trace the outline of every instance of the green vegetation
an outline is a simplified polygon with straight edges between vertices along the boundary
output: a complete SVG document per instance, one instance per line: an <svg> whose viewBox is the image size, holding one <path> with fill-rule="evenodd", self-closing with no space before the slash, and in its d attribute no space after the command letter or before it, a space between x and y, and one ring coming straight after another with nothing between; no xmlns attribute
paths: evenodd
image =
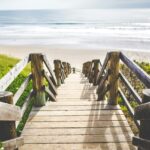
<svg viewBox="0 0 150 150"><path fill-rule="evenodd" d="M141 82L134 74L131 70L128 69L125 65L121 65L121 69L123 73L134 88L138 93L141 97L142 95L142 91L145 87L146 88ZM122 99L120 98L118 98L119 103L125 115L126 116L129 123L131 127L133 132L135 133L133 134L138 134L138 130L134 122L127 109L127 108L124 103ZM136 102L131 94L126 88L122 82L120 82L120 85L122 90L125 94L125 95L130 103L133 109L134 108L138 106L138 103ZM135 63L140 66L143 70L149 74L150 74L150 63L144 62L139 62L134 60Z"/></svg>
<svg viewBox="0 0 150 150"><path fill-rule="evenodd" d="M1 78L8 72L9 72L12 67L19 62L19 59L17 59L3 55L0 55L0 78ZM6 90L12 92L14 94L15 94L23 82L29 74L31 71L30 64L28 64L24 69L11 84ZM20 134L25 124L32 107L33 103L33 100L31 100L31 101L28 108L24 114L24 115L20 123L17 128L17 130L18 136ZM30 81L26 89L21 96L17 102L16 105L22 107L25 101L25 100L29 94L32 88L32 81Z"/></svg>
<svg viewBox="0 0 150 150"><path fill-rule="evenodd" d="M3 150L4 149L1 141L0 143L0 150Z"/></svg>

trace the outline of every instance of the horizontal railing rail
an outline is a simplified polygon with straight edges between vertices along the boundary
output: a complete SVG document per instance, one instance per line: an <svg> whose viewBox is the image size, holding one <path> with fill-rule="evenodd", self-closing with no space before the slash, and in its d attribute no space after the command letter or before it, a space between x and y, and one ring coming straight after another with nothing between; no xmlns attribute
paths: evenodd
<svg viewBox="0 0 150 150"><path fill-rule="evenodd" d="M98 100L104 100L106 96L109 104L113 105L117 105L118 103L118 98L121 98L126 106L128 110L129 114L130 114L139 130L139 132L141 128L141 124L139 120L135 117L134 116L135 112L134 109L135 109L131 104L131 99L127 99L127 93L129 93L130 97L132 94L132 101L136 102L136 106L140 106L143 102L143 100L140 93L136 91L136 89L130 81L124 72L123 73L120 67L124 65L131 71L130 74L134 74L137 79L147 88L150 88L150 76L141 68L134 62L131 60L121 52L111 52L107 53L106 57L97 77L97 81L96 85L98 86L97 91L98 96ZM90 77L88 82L93 83L94 76L93 73L94 74L93 70L89 66L91 64L87 62L83 64L82 73L87 77L88 74L92 74L92 79ZM150 140L150 137L146 139L146 140ZM144 110L142 114L145 114ZM137 140L139 138L135 138L134 141L135 139ZM150 129L149 131L149 136L150 134ZM146 111L150 111L150 109ZM139 137L143 138L142 136ZM136 81L137 80L133 81L136 82ZM88 67L90 68L89 70Z"/></svg>
<svg viewBox="0 0 150 150"><path fill-rule="evenodd" d="M18 138L17 135L18 134L20 135L23 128L23 126L28 118L27 117L29 114L33 106L37 107L35 106L41 107L39 106L44 106L47 100L54 101L56 101L57 92L57 88L59 85L58 79L59 81L61 78L61 83L64 83L65 78L71 73L71 66L69 63L65 62L61 63L60 75L58 78L57 73L58 71L56 66L54 66L54 71L53 71L49 62L46 56L40 53L33 53L26 57L15 65L5 76L0 79L0 86L1 90L0 95L0 131L2 131L5 125L5 130L2 132L0 132L0 141L3 141L3 145L6 149L7 148L9 144L7 143L11 143L12 145L11 149L15 148L18 148L16 143L16 147L13 143L22 140L22 138ZM11 85L17 78L20 74L26 67L27 65L30 71L31 70L29 73L25 78L17 89L14 95L10 92L6 92L7 88L11 86ZM9 103L11 104L5 104L1 102ZM18 114L18 110L19 108L19 112ZM18 116L20 113L20 117ZM19 131L18 133L15 131ZM4 119L7 118L8 120ZM13 106L16 105L18 106Z"/></svg>

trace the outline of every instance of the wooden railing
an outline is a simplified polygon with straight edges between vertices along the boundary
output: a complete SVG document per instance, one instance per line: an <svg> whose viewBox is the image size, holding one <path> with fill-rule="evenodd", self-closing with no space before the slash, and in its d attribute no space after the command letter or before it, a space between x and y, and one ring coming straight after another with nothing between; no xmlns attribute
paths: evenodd
<svg viewBox="0 0 150 150"><path fill-rule="evenodd" d="M0 80L0 91L1 89L0 96L0 141L3 141L3 145L5 149L15 149L22 145L23 143L23 139L22 137L18 137L16 130L17 129L25 123L21 120L27 120L27 116L28 116L31 110L32 106L38 107L43 106L44 106L47 100L54 101L56 101L57 89L57 88L60 84L59 82L63 83L65 78L71 73L71 68L70 64L65 62L61 63L61 60L60 63L60 70L58 69L56 64L57 60L53 61L55 65L54 72L53 71L48 60L46 56L42 54L31 54L17 64L1 79ZM16 93L14 95L10 92L6 92L6 90L22 71L27 65L31 65L31 71L18 89ZM19 106L15 106L17 103L19 99L24 93L24 92L28 87L31 80L32 84L32 88L27 96L23 101L23 105ZM60 73L58 76L58 72Z"/></svg>
<svg viewBox="0 0 150 150"><path fill-rule="evenodd" d="M142 98L132 85L130 82L123 73L120 66L125 65L136 77L146 88L150 88L150 76L139 67L136 63L132 61L126 56L121 52L109 52L106 57L102 66L97 66L96 64L90 65L93 63L91 62L87 62L83 64L82 72L86 75L84 76L88 77L90 83L94 83L93 84L98 86L97 90L98 98L99 101L106 99L108 100L108 104L112 105L116 105L118 104L118 100L119 96L122 99L135 123L139 130L139 133L140 139L139 139L135 137L132 143L140 147L144 148L146 148L142 145L138 143L143 143L140 141L145 141L146 144L149 145L150 136L146 136L147 134L150 135L150 127L149 129L150 123L149 118L145 118L145 113L150 115L150 109L149 104L141 104L146 102L150 102L150 93L149 96L145 102L145 98ZM132 95L133 99L139 106L135 109L131 106L130 102L126 96L125 92L123 89L125 88ZM137 117L139 113L138 113L140 109L140 114L143 114L143 118L141 117ZM145 91L143 95L148 95ZM96 71L95 70L94 72L95 68L97 68ZM147 148L150 149L150 147Z"/></svg>

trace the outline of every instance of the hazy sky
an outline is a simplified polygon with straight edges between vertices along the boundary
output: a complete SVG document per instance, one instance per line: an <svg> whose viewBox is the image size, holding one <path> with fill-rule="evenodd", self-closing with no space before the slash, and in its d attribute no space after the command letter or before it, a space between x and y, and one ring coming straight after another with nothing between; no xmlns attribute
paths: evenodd
<svg viewBox="0 0 150 150"><path fill-rule="evenodd" d="M64 8L69 9L83 8L87 9L102 8L150 8L150 0L0 0L0 9L66 9Z"/></svg>

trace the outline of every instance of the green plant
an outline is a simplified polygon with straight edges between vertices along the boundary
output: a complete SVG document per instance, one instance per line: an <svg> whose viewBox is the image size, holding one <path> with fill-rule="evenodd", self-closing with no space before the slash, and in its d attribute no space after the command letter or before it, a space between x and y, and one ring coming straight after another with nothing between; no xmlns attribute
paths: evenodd
<svg viewBox="0 0 150 150"><path fill-rule="evenodd" d="M0 150L4 150L1 140L0 143Z"/></svg>
<svg viewBox="0 0 150 150"><path fill-rule="evenodd" d="M29 74L31 72L30 63L23 69L23 70L9 86L6 90L12 92L14 94L15 94L23 82ZM9 72L12 67L16 65L15 64L19 62L19 59L14 58L3 55L0 55L0 78L1 78L8 72ZM30 81L26 89L20 97L16 104L18 106L22 107L25 101L25 100L29 94L32 88L32 81ZM20 123L17 128L17 132L19 135L22 130L25 124L27 119L28 119L28 116L32 108L32 104L34 104L30 102L29 106L25 113L24 114L24 115Z"/></svg>

